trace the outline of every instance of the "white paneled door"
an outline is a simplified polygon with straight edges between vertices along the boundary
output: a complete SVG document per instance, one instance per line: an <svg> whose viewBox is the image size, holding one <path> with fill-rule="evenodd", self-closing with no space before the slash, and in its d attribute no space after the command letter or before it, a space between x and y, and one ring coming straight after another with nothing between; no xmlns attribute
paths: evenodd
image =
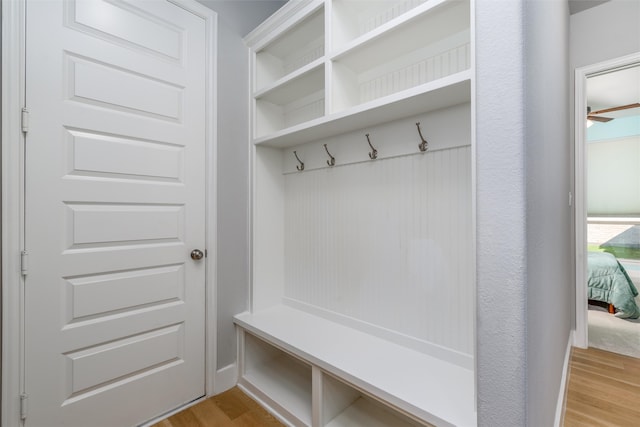
<svg viewBox="0 0 640 427"><path fill-rule="evenodd" d="M204 369L205 263L190 256L194 249L205 251L205 20L164 0L27 0L26 101L30 120L26 139L25 208L25 248L28 253L24 317L25 391L28 397L27 427L119 427L135 425L204 395L205 373Z"/></svg>

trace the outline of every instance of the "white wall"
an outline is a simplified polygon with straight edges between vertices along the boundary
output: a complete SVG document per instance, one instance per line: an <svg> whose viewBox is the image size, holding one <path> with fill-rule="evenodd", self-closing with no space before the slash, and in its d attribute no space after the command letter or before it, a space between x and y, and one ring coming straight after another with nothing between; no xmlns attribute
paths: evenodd
<svg viewBox="0 0 640 427"><path fill-rule="evenodd" d="M570 17L570 47L571 99L574 99L574 69L625 56L640 51L640 2L636 0L612 0L603 4L576 14ZM573 132L571 137L573 141Z"/></svg>
<svg viewBox="0 0 640 427"><path fill-rule="evenodd" d="M593 64L610 59L616 58L640 51L640 0L612 0L611 1L571 16L570 21L570 46L571 72L575 68Z"/></svg>
<svg viewBox="0 0 640 427"><path fill-rule="evenodd" d="M575 69L628 55L640 51L640 0L611 0L605 3L570 16L570 33L569 37L570 47L570 98L574 109L573 102L575 96L575 86L574 77ZM571 187L575 188L573 167L574 163L574 147L571 146ZM574 138L574 132L572 123L570 138L573 144ZM571 240L575 241L575 234Z"/></svg>
<svg viewBox="0 0 640 427"><path fill-rule="evenodd" d="M339 317L368 331L375 330L387 337L395 335L409 345L436 356L472 369L474 344L474 291L471 234L471 152L468 133L459 143L468 145L420 153L370 162L361 162L331 169L307 170L303 174L293 173L285 175L285 298ZM415 128L405 127L412 131L410 141L414 148ZM433 126L425 126L434 141ZM454 126L456 121L453 117L445 121ZM462 120L468 120L468 114L464 114ZM336 159L345 158L336 153Z"/></svg>
<svg viewBox="0 0 640 427"><path fill-rule="evenodd" d="M249 132L248 54L242 38L282 5L285 1L257 0L246 0L240 1L198 0L203 4L217 12L219 22L218 45L218 182L217 195L218 199L217 320L217 369L222 368L236 361L236 345L233 315L248 309L250 263L249 258Z"/></svg>
<svg viewBox="0 0 640 427"><path fill-rule="evenodd" d="M526 356L527 372L527 426L553 426L558 396L564 392L560 389L565 355L572 327L571 308L574 304L572 273L573 269L571 221L572 213L569 203L570 179L570 149L569 128L571 120L569 112L569 20L567 3L563 0L525 0L525 36L526 40L525 61L525 85L526 105L525 122L526 176L527 305Z"/></svg>
<svg viewBox="0 0 640 427"><path fill-rule="evenodd" d="M477 353L478 425L483 426L526 426L526 231L525 227L526 209L525 177L524 114L524 0L496 1L477 0L476 5L476 172L477 306Z"/></svg>
<svg viewBox="0 0 640 427"><path fill-rule="evenodd" d="M479 1L476 12L477 86L476 101L477 281L477 331L478 419L481 426L553 426L565 352L570 331L571 286L569 180L568 8L565 0Z"/></svg>

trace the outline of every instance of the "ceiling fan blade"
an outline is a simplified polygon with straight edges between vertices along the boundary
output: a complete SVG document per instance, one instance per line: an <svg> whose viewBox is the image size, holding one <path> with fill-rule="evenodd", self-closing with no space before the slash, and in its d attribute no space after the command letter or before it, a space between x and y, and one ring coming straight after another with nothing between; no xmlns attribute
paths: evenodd
<svg viewBox="0 0 640 427"><path fill-rule="evenodd" d="M634 104L629 104L627 105L609 108L596 111L592 111L589 115L595 115L600 114L617 111L640 107L640 103L632 103Z"/></svg>
<svg viewBox="0 0 640 427"><path fill-rule="evenodd" d="M587 116L587 120L595 121L597 122L601 122L605 123L610 121L614 119L613 118L605 117L594 116L590 114L590 115Z"/></svg>

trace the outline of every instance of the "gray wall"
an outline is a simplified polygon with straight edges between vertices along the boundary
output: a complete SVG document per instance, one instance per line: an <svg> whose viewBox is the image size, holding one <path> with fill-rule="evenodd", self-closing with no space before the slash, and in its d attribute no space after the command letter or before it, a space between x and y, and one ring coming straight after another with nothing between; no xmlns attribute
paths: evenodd
<svg viewBox="0 0 640 427"><path fill-rule="evenodd" d="M477 0L476 5L476 184L477 294L477 360L478 422L480 426L524 426L526 422L526 251L526 214L524 120L524 67L523 0Z"/></svg>
<svg viewBox="0 0 640 427"><path fill-rule="evenodd" d="M570 16L570 56L571 72L575 68L581 67L616 58L640 51L640 0L612 0L611 1Z"/></svg>
<svg viewBox="0 0 640 427"><path fill-rule="evenodd" d="M568 7L565 0L479 1L476 10L477 86L476 90L477 290L477 338L478 418L480 426L553 426L565 352L570 332L571 281L570 209L568 205L569 175Z"/></svg>
<svg viewBox="0 0 640 427"><path fill-rule="evenodd" d="M562 0L478 1L476 13L477 85L476 98L477 200L477 332L478 410L479 424L484 426L553 425L565 352L573 322L574 290L572 246L574 241L568 195L573 183L572 105L574 68L640 51L640 3L636 0L614 0L568 17L567 4Z"/></svg>
<svg viewBox="0 0 640 427"><path fill-rule="evenodd" d="M552 426L560 389L564 359L573 322L570 309L574 304L574 295L571 220L572 210L569 204L570 180L570 148L569 129L571 121L569 106L569 13L566 0L525 0L525 94L526 98L525 115L526 222L527 280L527 426Z"/></svg>
<svg viewBox="0 0 640 427"><path fill-rule="evenodd" d="M248 306L250 280L249 223L249 97L248 53L242 38L282 5L285 1L237 0L220 1L211 0L198 1L218 13L219 30L218 35L218 141L217 200L218 204L217 315L217 369L236 362L236 345L233 315L246 310Z"/></svg>

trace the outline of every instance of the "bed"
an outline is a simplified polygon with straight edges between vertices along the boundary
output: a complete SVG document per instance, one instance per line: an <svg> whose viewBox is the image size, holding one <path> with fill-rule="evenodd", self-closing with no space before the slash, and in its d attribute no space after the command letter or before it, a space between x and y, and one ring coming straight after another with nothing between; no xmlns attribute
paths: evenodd
<svg viewBox="0 0 640 427"><path fill-rule="evenodd" d="M607 303L615 307L617 317L624 318L631 318L635 319L640 317L640 309L636 303L635 298L638 294L638 291L626 272L624 268L613 255L605 252L590 252L588 254L588 299Z"/></svg>

